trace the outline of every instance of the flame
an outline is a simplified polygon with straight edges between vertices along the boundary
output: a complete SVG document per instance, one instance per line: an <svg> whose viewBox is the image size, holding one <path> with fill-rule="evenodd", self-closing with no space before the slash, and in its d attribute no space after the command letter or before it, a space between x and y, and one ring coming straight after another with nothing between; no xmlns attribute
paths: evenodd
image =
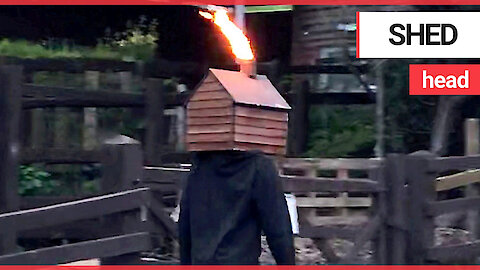
<svg viewBox="0 0 480 270"><path fill-rule="evenodd" d="M253 52L251 46L250 41L239 27L236 26L229 18L226 10L220 9L222 10L215 10L213 14L210 12L203 11L199 11L199 14L205 18L211 20L220 28L221 32L225 35L229 42L232 49L233 54L239 59L244 60L253 60L254 58Z"/></svg>

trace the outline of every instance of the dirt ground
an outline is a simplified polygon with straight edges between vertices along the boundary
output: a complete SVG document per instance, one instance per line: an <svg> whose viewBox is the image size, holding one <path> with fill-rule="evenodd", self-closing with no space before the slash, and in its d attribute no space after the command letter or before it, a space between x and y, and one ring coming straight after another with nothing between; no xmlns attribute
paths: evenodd
<svg viewBox="0 0 480 270"><path fill-rule="evenodd" d="M295 237L296 264L301 265L323 265L328 263L328 262L324 255L317 247L312 239ZM435 230L435 246L460 244L472 242L474 240L471 236L468 231L457 229L441 227ZM352 245L352 242L338 239L332 239L328 241L332 249L332 250L339 258L343 257ZM262 237L262 253L260 257L260 264L265 265L274 265L275 261L271 254L265 237ZM373 251L369 242L367 243L364 249L359 253L360 264L373 264L372 257ZM92 266L99 265L100 261L97 259L92 259L90 260L84 260L71 263L64 265L78 265ZM478 262L476 260L469 262L465 262L470 264Z"/></svg>

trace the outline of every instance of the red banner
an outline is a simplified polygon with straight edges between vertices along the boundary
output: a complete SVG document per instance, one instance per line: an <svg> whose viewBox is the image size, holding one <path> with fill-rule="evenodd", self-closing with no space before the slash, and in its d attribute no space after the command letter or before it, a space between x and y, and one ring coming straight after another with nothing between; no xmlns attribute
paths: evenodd
<svg viewBox="0 0 480 270"><path fill-rule="evenodd" d="M437 64L435 65L410 65L410 95L480 95L480 65Z"/></svg>
<svg viewBox="0 0 480 270"><path fill-rule="evenodd" d="M477 5L479 4L478 0L241 0L212 0L208 1L176 0L20 0L0 0L0 5L204 5L208 4L213 5Z"/></svg>
<svg viewBox="0 0 480 270"><path fill-rule="evenodd" d="M159 265L149 265L127 266L119 265L121 266L0 266L0 270L278 270L331 270L480 270L480 265L439 265L411 266L396 265L392 266L372 265L313 265L307 266L303 265L293 266L181 266Z"/></svg>

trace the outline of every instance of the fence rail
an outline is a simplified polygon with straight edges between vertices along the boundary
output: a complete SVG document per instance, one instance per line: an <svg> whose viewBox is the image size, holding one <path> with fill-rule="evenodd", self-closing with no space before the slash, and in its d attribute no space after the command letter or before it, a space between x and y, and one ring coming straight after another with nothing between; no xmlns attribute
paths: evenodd
<svg viewBox="0 0 480 270"><path fill-rule="evenodd" d="M102 150L87 150L79 149L57 148L50 148L38 149L30 148L26 148L22 149L20 157L20 162L25 164L34 163L61 164L71 164L94 163L98 163L102 161Z"/></svg>
<svg viewBox="0 0 480 270"><path fill-rule="evenodd" d="M279 175L285 192L296 193L314 192L333 193L345 192L354 193L368 193L373 197L323 197L319 198L297 197L296 201L298 209L308 209L338 207L353 207L370 208L380 201L378 195L385 192L385 188L382 183L371 179L362 178L362 179L344 177L336 178L317 177L316 175L303 176L283 175ZM381 243L383 239L378 242L374 234L382 230L385 225L383 221L383 213L380 208L371 210L378 214L372 217L342 217L338 216L324 217L318 217L323 225L314 225L302 222L303 211L299 211L300 219L300 237L316 238L318 243L323 239L329 239L335 237L353 240L355 244L344 259L343 263L352 263L357 261L356 257L358 250L362 248L364 243L374 238L374 243ZM370 171L378 169L382 161L373 159L345 159L341 160L327 159L286 159L281 162L280 167L295 170L307 168L337 170L349 169ZM170 194L179 189L181 180L188 173L190 169L182 168L146 167L144 172L146 185L153 189L157 189ZM349 225L340 224L348 219ZM364 225L352 225L363 221ZM173 201L178 203L178 198Z"/></svg>
<svg viewBox="0 0 480 270"><path fill-rule="evenodd" d="M0 214L0 231L8 231L10 227L14 224L17 231L46 227L58 224L70 222L83 219L87 219L130 210L138 208L142 205L142 198L148 189L143 188L134 190L127 191L90 198L48 206L38 208Z"/></svg>
<svg viewBox="0 0 480 270"><path fill-rule="evenodd" d="M105 238L95 240L85 241L77 243L39 249L18 253L0 256L0 265L16 265L20 264L29 265L48 265L65 263L94 258L111 257L126 254L150 250L154 247L151 242L151 235L147 232L141 232Z"/></svg>
<svg viewBox="0 0 480 270"><path fill-rule="evenodd" d="M19 65L23 66L26 73L45 71L57 72L59 71L69 73L81 73L85 71L101 71L99 72L112 71L116 72L123 71L134 71L136 63L115 60L85 59L51 59L47 58L29 59L13 57L4 57L0 57L0 63L4 65Z"/></svg>

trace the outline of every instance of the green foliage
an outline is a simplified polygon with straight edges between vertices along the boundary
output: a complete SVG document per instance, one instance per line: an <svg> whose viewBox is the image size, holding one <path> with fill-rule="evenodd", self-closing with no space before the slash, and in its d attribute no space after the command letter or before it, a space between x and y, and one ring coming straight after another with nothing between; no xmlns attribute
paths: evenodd
<svg viewBox="0 0 480 270"><path fill-rule="evenodd" d="M148 21L146 17L142 16L136 23L128 22L124 31L115 33L112 37L107 30L105 37L101 38L95 47L71 46L64 44L52 47L23 40L18 40L0 39L0 56L6 56L35 59L36 58L76 58L99 59L106 59L130 61L143 60L147 60L154 56L157 45L158 36L157 32L158 22L155 20Z"/></svg>
<svg viewBox="0 0 480 270"><path fill-rule="evenodd" d="M38 58L79 58L120 60L124 57L121 53L113 50L109 47L102 44L99 44L93 48L77 46L73 47L63 46L58 46L54 48L49 48L40 44L35 43L23 40L18 40L0 39L0 56L6 56L35 59Z"/></svg>
<svg viewBox="0 0 480 270"><path fill-rule="evenodd" d="M406 153L429 148L430 135L438 98L430 96L410 96L408 93L408 69L409 61L401 60L391 60L384 66L385 98L385 126L386 152L401 152Z"/></svg>
<svg viewBox="0 0 480 270"><path fill-rule="evenodd" d="M23 196L42 195L51 195L56 193L58 185L56 181L52 180L50 173L43 171L32 166L20 166L19 179L19 194Z"/></svg>
<svg viewBox="0 0 480 270"><path fill-rule="evenodd" d="M67 48L49 49L39 44L37 44L27 41L23 40L19 40L13 41L6 39L2 39L0 42L0 55L4 56L8 56L24 58L78 58L82 57L82 53L78 50L71 50Z"/></svg>
<svg viewBox="0 0 480 270"><path fill-rule="evenodd" d="M145 60L153 57L157 47L158 35L157 28L159 23L155 19L148 21L147 17L141 16L137 22L128 21L126 25L126 30L122 32L118 32L111 36L108 29L106 35L99 44L104 44L103 46L119 53L123 56L123 60L130 60L141 59Z"/></svg>
<svg viewBox="0 0 480 270"><path fill-rule="evenodd" d="M375 143L374 110L374 106L360 105L338 106L333 105L329 106L318 106L311 109L310 116L311 122L309 144L307 155L311 157L340 157L363 156L371 156Z"/></svg>

